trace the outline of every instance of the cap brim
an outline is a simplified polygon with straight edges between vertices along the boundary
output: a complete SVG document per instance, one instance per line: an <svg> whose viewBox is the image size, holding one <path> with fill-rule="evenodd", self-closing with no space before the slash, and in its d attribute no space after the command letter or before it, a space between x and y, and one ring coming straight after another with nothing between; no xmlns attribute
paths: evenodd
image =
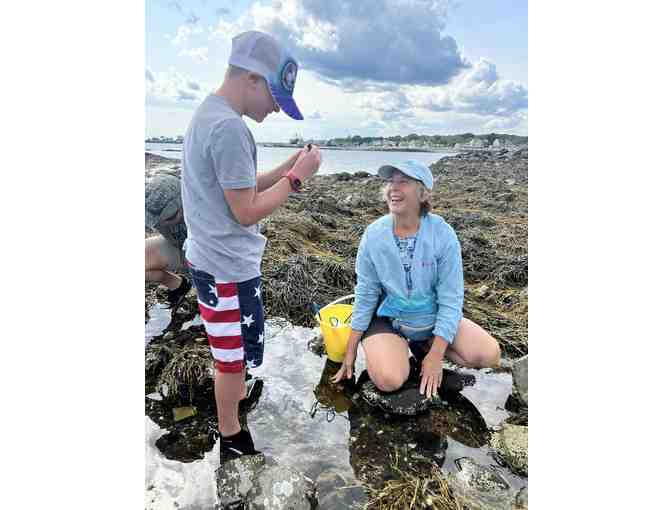
<svg viewBox="0 0 672 510"><path fill-rule="evenodd" d="M384 179L387 179L391 177L392 173L396 170L400 171L405 174L406 174L404 171L396 167L389 165L384 165L379 168L377 172L378 176Z"/></svg>
<svg viewBox="0 0 672 510"><path fill-rule="evenodd" d="M294 100L292 96L286 93L278 87L270 83L269 88L273 97L283 111L290 117L296 120L303 120L304 118Z"/></svg>

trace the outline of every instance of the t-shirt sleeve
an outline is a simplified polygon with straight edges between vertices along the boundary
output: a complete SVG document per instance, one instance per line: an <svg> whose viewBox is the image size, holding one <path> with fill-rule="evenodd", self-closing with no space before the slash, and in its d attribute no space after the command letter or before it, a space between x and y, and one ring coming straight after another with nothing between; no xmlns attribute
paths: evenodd
<svg viewBox="0 0 672 510"><path fill-rule="evenodd" d="M252 144L245 125L242 120L234 119L220 122L213 127L209 147L216 178L223 189L241 189L254 187L256 183L256 171Z"/></svg>

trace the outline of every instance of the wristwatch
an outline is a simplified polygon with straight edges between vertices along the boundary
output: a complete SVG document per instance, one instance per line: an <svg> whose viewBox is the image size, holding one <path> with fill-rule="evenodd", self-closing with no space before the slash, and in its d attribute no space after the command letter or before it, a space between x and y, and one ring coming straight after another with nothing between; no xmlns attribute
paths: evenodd
<svg viewBox="0 0 672 510"><path fill-rule="evenodd" d="M286 177L289 181L291 187L294 192L299 192L302 186L302 182L291 170L282 177Z"/></svg>

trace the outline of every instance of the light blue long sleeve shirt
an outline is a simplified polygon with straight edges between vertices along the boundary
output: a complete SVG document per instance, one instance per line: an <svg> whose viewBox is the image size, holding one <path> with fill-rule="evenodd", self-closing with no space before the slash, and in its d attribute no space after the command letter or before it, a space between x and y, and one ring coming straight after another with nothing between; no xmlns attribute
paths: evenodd
<svg viewBox="0 0 672 510"><path fill-rule="evenodd" d="M442 217L431 213L422 217L416 239L411 271L413 285L411 291L407 290L405 273L393 231L393 218L389 214L378 219L367 227L359 245L356 261L357 284L355 290L355 301L351 325L354 330L366 331L374 315L396 318L412 327L424 327L434 325L433 334L441 337L452 344L462 315L464 293L463 272L460 244L454 231ZM381 294L383 299L377 308Z"/></svg>

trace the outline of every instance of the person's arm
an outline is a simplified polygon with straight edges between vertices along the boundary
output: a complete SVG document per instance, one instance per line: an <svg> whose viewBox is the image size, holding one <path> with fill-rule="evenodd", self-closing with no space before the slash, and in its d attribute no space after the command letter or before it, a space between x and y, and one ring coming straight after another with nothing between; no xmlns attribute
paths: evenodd
<svg viewBox="0 0 672 510"><path fill-rule="evenodd" d="M352 330L365 331L368 327L375 312L382 289L382 285L369 251L371 249L368 230L366 230L360 242L357 253L355 266L357 278L357 282L355 288L355 300L351 324Z"/></svg>
<svg viewBox="0 0 672 510"><path fill-rule="evenodd" d="M256 188L224 189L225 198L236 219L241 225L250 226L255 224L262 219L268 216L281 205L285 202L291 190L290 180L281 178L274 185L262 192L258 192ZM301 152L292 168L294 174L303 181L316 173L321 162L319 150L313 146L310 151Z"/></svg>
<svg viewBox="0 0 672 510"><path fill-rule="evenodd" d="M271 171L257 173L257 191L262 193L277 183L295 164L298 158L304 151L304 149L298 151L283 163Z"/></svg>
<svg viewBox="0 0 672 510"><path fill-rule="evenodd" d="M356 260L357 283L355 289L355 300L351 323L351 331L346 349L346 353L342 366L332 379L332 382L338 382L344 378L351 378L354 372L354 364L356 359L358 343L372 320L382 290L382 286L376 270L368 252L368 231L365 231L358 249Z"/></svg>
<svg viewBox="0 0 672 510"><path fill-rule="evenodd" d="M437 270L438 280L436 288L438 308L432 345L422 363L421 374L421 381L419 391L429 397L437 395L442 379L442 367L444 355L449 344L454 340L462 315L463 298L464 294L462 261L460 244L452 228L446 225L446 240L437 261Z"/></svg>
<svg viewBox="0 0 672 510"><path fill-rule="evenodd" d="M438 280L436 288L438 310L433 334L446 343L452 343L463 314L464 287L461 251L460 243L452 229L448 225L447 238L437 262L437 270Z"/></svg>

